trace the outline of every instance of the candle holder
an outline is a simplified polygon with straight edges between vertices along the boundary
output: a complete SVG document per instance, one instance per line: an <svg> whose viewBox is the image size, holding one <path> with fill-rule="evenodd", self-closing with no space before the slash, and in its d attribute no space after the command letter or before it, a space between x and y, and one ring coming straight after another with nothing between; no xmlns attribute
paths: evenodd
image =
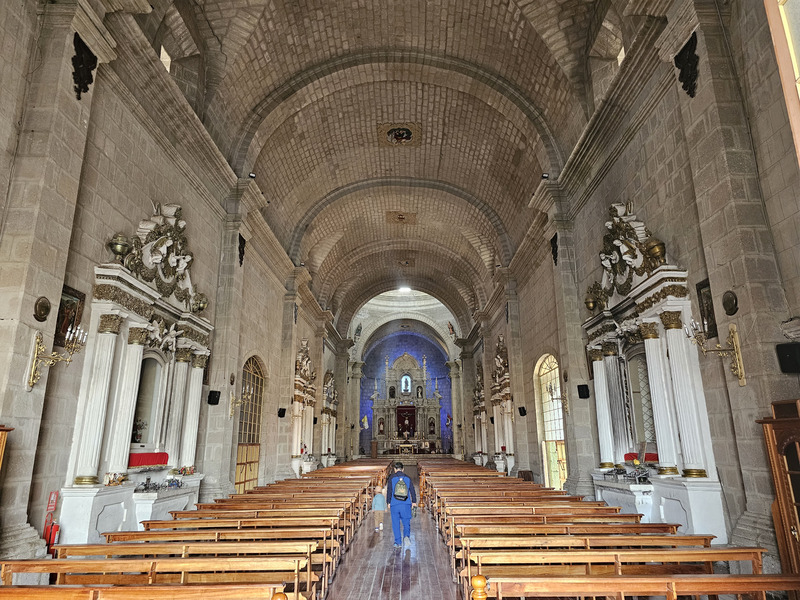
<svg viewBox="0 0 800 600"><path fill-rule="evenodd" d="M35 336L33 353L31 359L27 384L29 392L41 378L41 366L52 366L58 362L64 362L67 364L71 363L74 354L79 352L84 348L87 336L87 332L80 327L71 325L68 329L65 338L65 350L64 354L53 351L48 356L44 345L42 333L37 331Z"/></svg>
<svg viewBox="0 0 800 600"><path fill-rule="evenodd" d="M729 326L729 334L726 341L727 346L723 347L718 342L714 348L706 348L707 335L696 321L692 318L690 326L683 325L687 337L700 349L704 356L711 352L721 357L731 357L730 370L737 377L740 386L745 386L746 382L745 371L741 355L740 342L736 325L731 323Z"/></svg>

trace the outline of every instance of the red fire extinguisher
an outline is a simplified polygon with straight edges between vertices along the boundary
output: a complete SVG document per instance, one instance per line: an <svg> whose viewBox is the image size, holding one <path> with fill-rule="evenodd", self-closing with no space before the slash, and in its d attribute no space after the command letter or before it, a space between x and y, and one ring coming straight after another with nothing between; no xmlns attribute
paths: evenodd
<svg viewBox="0 0 800 600"><path fill-rule="evenodd" d="M55 552L53 548L59 541L60 526L53 521L53 512L48 512L46 516L44 528L44 539L46 543L48 553L54 556Z"/></svg>

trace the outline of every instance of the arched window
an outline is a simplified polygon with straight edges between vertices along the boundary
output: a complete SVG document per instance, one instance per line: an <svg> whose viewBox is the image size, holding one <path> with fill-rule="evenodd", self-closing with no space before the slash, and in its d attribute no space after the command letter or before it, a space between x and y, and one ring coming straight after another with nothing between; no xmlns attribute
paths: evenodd
<svg viewBox="0 0 800 600"><path fill-rule="evenodd" d="M541 401L539 405L542 437L542 453L544 465L545 484L556 489L563 489L563 484L567 477L567 469L564 436L564 430L562 406L562 397L558 363L555 357L547 354L541 361L536 374L536 381L538 394Z"/></svg>
<svg viewBox="0 0 800 600"><path fill-rule="evenodd" d="M257 486L260 448L260 436L262 416L262 402L265 379L261 364L256 357L251 357L245 364L242 372L241 385L241 407L239 421L236 473L235 481L236 493L242 493Z"/></svg>

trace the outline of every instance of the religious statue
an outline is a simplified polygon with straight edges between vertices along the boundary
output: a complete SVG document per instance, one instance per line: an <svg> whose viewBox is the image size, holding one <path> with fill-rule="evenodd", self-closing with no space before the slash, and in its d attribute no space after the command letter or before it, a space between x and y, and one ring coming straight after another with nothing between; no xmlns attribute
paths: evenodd
<svg viewBox="0 0 800 600"><path fill-rule="evenodd" d="M418 399L423 399L422 386L417 386L416 391L416 398Z"/></svg>

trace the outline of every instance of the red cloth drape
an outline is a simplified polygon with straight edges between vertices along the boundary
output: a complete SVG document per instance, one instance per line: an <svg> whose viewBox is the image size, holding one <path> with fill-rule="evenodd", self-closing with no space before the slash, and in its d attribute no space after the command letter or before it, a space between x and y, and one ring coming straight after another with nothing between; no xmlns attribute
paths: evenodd
<svg viewBox="0 0 800 600"><path fill-rule="evenodd" d="M645 462L658 462L659 458L657 453L645 453ZM625 461L631 461L638 458L640 456L636 453L626 453L624 456Z"/></svg>
<svg viewBox="0 0 800 600"><path fill-rule="evenodd" d="M159 466L166 466L168 463L168 453L164 452L146 452L142 453L133 453L129 455L129 468L134 467Z"/></svg>

